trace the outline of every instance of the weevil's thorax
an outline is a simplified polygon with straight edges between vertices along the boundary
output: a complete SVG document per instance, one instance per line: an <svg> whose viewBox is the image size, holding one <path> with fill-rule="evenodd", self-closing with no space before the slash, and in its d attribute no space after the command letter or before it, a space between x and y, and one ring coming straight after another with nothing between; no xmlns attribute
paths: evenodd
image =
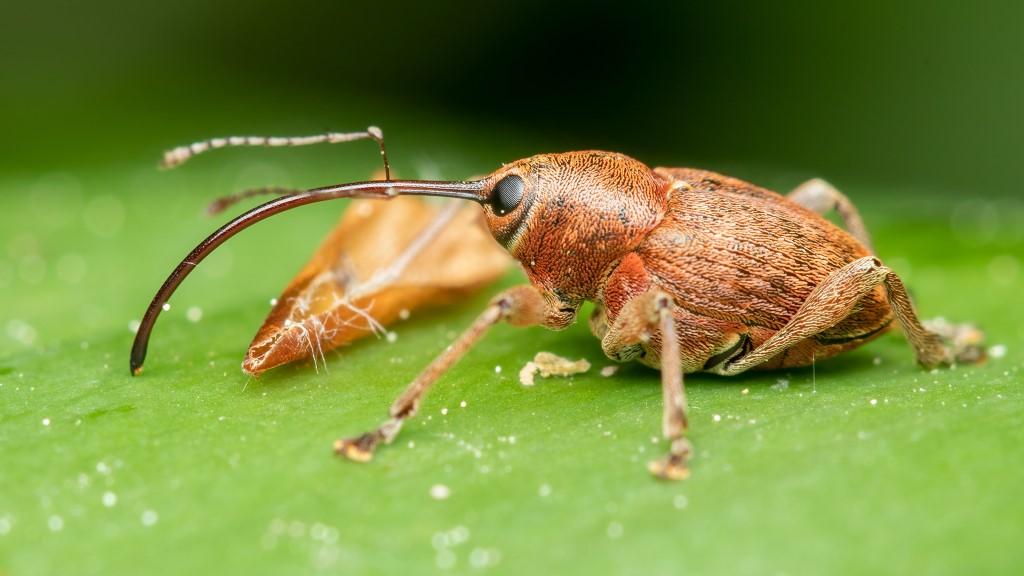
<svg viewBox="0 0 1024 576"><path fill-rule="evenodd" d="M661 220L666 210L668 183L642 163L621 154L595 151L586 151L534 156L503 167L490 176L494 191L491 203L485 206L486 219L494 237L521 263L533 283L550 291L564 300L577 301L593 298L609 266L634 249Z"/></svg>

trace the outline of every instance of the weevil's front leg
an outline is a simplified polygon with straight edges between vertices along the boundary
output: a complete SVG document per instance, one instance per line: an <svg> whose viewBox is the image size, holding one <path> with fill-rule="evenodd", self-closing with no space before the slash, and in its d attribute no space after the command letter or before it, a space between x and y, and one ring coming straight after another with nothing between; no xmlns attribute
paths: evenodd
<svg viewBox="0 0 1024 576"><path fill-rule="evenodd" d="M834 209L842 221L846 230L872 252L875 252L870 237L865 225L856 208L848 198L825 180L815 178L803 183L786 196L787 198L821 215Z"/></svg>
<svg viewBox="0 0 1024 576"><path fill-rule="evenodd" d="M788 322L767 340L748 354L725 366L721 373L728 375L737 374L772 358L788 348L837 324L853 312L861 299L878 286L884 283L889 303L916 355L918 362L926 367L953 363L956 359L951 351L944 346L938 336L924 328L918 320L902 282L896 274L886 267L876 258L869 256L857 260L830 274L822 283L815 287L802 305Z"/></svg>
<svg viewBox="0 0 1024 576"><path fill-rule="evenodd" d="M603 340L602 345L608 355L615 357L616 351L651 339L655 329L661 336L660 363L663 398L663 434L671 443L668 455L649 464L649 471L659 477L674 480L686 479L690 473L686 464L692 453L692 445L685 436L687 428L682 362L674 315L674 302L670 296L662 292L652 290L634 297L625 304Z"/></svg>
<svg viewBox="0 0 1024 576"><path fill-rule="evenodd" d="M516 326L541 325L545 319L546 303L538 291L530 285L511 287L494 298L485 310L466 331L430 364L420 374L396 400L389 410L389 418L373 431L354 438L337 440L335 444L336 453L355 461L365 462L371 459L374 449L382 442L389 445L399 432L405 420L415 415L423 397L436 380L453 365L497 322L505 320Z"/></svg>

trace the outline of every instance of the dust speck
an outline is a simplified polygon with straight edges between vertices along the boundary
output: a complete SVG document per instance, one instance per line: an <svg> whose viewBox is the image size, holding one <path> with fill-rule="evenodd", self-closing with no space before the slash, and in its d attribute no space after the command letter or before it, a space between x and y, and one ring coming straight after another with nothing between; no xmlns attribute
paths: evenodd
<svg viewBox="0 0 1024 576"><path fill-rule="evenodd" d="M542 377L559 376L569 376L586 372L590 369L590 363L585 359L574 361L546 352L538 352L533 360L526 364L519 374L521 384L528 386L534 385L535 375L539 373Z"/></svg>
<svg viewBox="0 0 1024 576"><path fill-rule="evenodd" d="M158 515L155 511L151 510L147 510L142 513L140 520L143 526L149 527L155 525L158 520Z"/></svg>
<svg viewBox="0 0 1024 576"><path fill-rule="evenodd" d="M190 321L194 323L200 321L203 315L202 309L197 306L191 306L186 312L186 318Z"/></svg>
<svg viewBox="0 0 1024 576"><path fill-rule="evenodd" d="M115 506L118 500L117 494L111 491L105 491L102 497L102 502L105 507L111 507Z"/></svg>
<svg viewBox="0 0 1024 576"><path fill-rule="evenodd" d="M552 491L552 487L548 484L542 484L538 490L538 496L545 498L551 495Z"/></svg>
<svg viewBox="0 0 1024 576"><path fill-rule="evenodd" d="M620 522L614 521L609 523L606 529L607 536L612 539L616 539L621 538L624 532L624 527Z"/></svg>
<svg viewBox="0 0 1024 576"><path fill-rule="evenodd" d="M430 487L429 492L430 497L435 500L445 500L449 498L451 494L451 490L447 485L441 484L435 484Z"/></svg>

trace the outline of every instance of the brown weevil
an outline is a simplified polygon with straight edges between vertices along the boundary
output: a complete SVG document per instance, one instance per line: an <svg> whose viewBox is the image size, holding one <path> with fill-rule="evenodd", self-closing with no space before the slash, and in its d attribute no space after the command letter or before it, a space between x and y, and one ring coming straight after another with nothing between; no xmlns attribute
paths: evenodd
<svg viewBox="0 0 1024 576"><path fill-rule="evenodd" d="M653 168L620 153L585 151L533 156L504 166L485 178L469 181L390 180L353 183L287 193L232 220L199 244L170 275L151 303L138 329L131 356L131 374L141 372L151 329L164 304L186 275L207 255L233 234L271 215L303 205L338 198L389 198L400 194L461 198L480 204L489 232L520 264L530 282L501 292L463 334L429 364L392 405L387 419L375 431L335 443L336 453L358 461L369 461L377 444L392 442L432 385L498 321L561 330L573 323L582 304L589 300L596 306L588 324L608 357L617 361L635 360L660 370L664 402L663 433L670 445L667 455L649 465L652 473L662 478L685 479L692 448L688 439L682 374L701 371L731 376L747 370L802 367L853 349L899 325L924 368L981 360L980 332L967 344L955 344L920 324L901 279L874 255L870 239L856 210L844 195L817 179L784 196L721 174L686 168ZM374 138L384 150L379 129L359 133L292 139L235 138L206 141L170 152L164 163L174 164L208 148L236 145L283 145ZM832 209L838 213L846 230L821 216Z"/></svg>

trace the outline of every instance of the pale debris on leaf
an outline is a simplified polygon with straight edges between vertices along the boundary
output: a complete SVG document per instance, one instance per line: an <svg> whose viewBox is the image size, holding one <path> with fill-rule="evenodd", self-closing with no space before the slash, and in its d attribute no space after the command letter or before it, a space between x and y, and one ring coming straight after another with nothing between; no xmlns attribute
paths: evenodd
<svg viewBox="0 0 1024 576"><path fill-rule="evenodd" d="M451 203L441 207L414 197L398 197L388 200L359 200L351 203L336 227L330 232L312 258L281 295L251 343L242 370L254 376L276 366L302 359L324 360L325 352L368 334L387 335L384 326L409 315L415 307L457 302L501 276L511 260L483 226L479 205Z"/></svg>
<svg viewBox="0 0 1024 576"><path fill-rule="evenodd" d="M569 376L586 372L590 369L590 364L585 358L574 361L546 352L538 352L533 360L526 364L519 374L521 384L528 386L534 385L535 375L539 373L541 377L562 376Z"/></svg>

